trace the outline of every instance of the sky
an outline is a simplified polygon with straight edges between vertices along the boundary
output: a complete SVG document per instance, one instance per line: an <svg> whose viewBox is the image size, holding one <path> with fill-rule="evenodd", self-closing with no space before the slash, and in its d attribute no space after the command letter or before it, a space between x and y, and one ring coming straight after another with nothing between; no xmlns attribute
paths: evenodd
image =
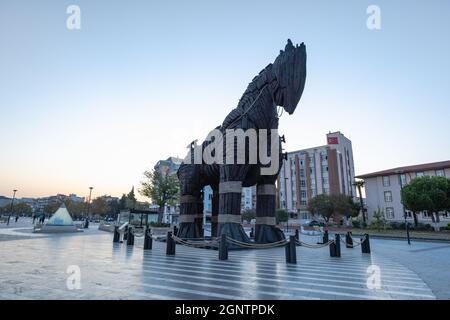
<svg viewBox="0 0 450 320"><path fill-rule="evenodd" d="M450 36L450 2L446 0L416 1L396 0L296 1L232 0L150 1L62 0L46 1L1 0L0 9L0 195L11 196L13 189L18 189L17 197L35 197L61 193L86 196L93 185L93 197L105 194L118 196L129 191L133 185L138 189L144 171L153 168L157 161L172 156L185 157L186 147L193 139L203 140L235 106L252 78L274 60L289 38L295 43L305 42L308 56L305 91L295 112L291 117L286 112L280 119L280 133L286 136L285 150L289 151L326 144L326 132L340 131L352 140L356 173L361 174L399 166L446 160L450 160ZM81 8L81 30L70 30L66 27L67 7L74 4ZM368 30L366 23L369 16L366 11L369 4L380 7L381 30Z"/></svg>

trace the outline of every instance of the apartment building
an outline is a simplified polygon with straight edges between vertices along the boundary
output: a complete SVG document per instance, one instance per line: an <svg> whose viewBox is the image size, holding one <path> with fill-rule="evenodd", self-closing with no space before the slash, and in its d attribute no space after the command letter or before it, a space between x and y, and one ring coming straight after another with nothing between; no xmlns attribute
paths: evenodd
<svg viewBox="0 0 450 320"><path fill-rule="evenodd" d="M287 160L284 160L277 183L278 197L279 207L288 211L293 219L298 219L300 223L313 218L307 209L309 199L320 194L335 194L340 193L356 198L356 191L354 185L355 175L352 146L351 141L340 132L331 132L326 135L327 144L320 146L289 152L287 154Z"/></svg>
<svg viewBox="0 0 450 320"><path fill-rule="evenodd" d="M425 176L439 176L450 177L450 161L437 162L400 167L361 175L356 178L364 179L369 222L373 219L374 212L379 208L384 211L385 219L389 222L399 222L404 221L406 213L406 219L411 222L413 221L413 214L407 210L403 211L403 206L401 202L401 188L417 177ZM422 212L418 214L419 222L432 224L431 216L426 212ZM441 221L439 226L447 225L450 220L450 213L444 211L441 215Z"/></svg>

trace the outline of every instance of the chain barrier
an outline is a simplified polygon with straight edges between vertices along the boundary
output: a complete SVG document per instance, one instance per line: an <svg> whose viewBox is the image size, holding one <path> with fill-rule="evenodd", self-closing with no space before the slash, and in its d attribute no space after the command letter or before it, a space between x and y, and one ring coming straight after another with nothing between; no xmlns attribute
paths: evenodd
<svg viewBox="0 0 450 320"><path fill-rule="evenodd" d="M204 242L192 241L186 240L173 235L172 234L172 239L181 244L184 245L191 247L198 248L213 247L217 247L218 245L218 241L215 239L214 239L210 241L202 241Z"/></svg>
<svg viewBox="0 0 450 320"><path fill-rule="evenodd" d="M296 240L296 245L299 246L303 246L307 248L313 248L311 249L322 248L328 246L332 243L335 243L335 240L329 240L328 242L321 244L317 244L315 245L304 242L300 240Z"/></svg>
<svg viewBox="0 0 450 320"><path fill-rule="evenodd" d="M286 245L289 241L285 239L276 242L263 244L255 243L248 243L239 241L231 238L227 236L226 238L228 243L229 242L238 246L248 248L261 249L265 248L265 249L269 248L273 248Z"/></svg>
<svg viewBox="0 0 450 320"><path fill-rule="evenodd" d="M314 235L308 234L300 232L299 231L299 235L302 235L312 237L318 237L323 236L324 233L319 231L321 233Z"/></svg>
<svg viewBox="0 0 450 320"><path fill-rule="evenodd" d="M347 246L353 248L355 248L359 246L359 245L363 245L361 244L366 241L367 238L365 234L362 239L360 240L362 241L355 241L353 237L354 236L351 236L353 243L352 245L348 244L341 236L341 242Z"/></svg>

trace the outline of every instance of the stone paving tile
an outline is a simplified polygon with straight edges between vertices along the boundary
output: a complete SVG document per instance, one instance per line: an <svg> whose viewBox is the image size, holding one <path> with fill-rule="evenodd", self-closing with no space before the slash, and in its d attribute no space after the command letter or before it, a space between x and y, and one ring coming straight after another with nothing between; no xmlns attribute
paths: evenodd
<svg viewBox="0 0 450 320"><path fill-rule="evenodd" d="M284 248L261 250L248 250L230 251L228 261L219 261L215 250L193 249L177 245L175 257L166 257L164 243L154 242L154 250L142 251L142 239L137 238L135 247L112 243L112 234L90 230L83 234L71 235L52 235L47 237L29 238L0 242L0 277L7 280L0 281L0 299L7 299L176 299L433 299L434 295L426 283L418 276L416 271L398 262L387 248L386 240L374 240L372 255L364 255L357 249L342 248L342 258L330 258L328 248L319 249L297 248L298 265L285 264ZM372 264L380 265L382 277L381 289L369 290L366 285L367 267ZM78 265L81 270L82 290L68 290L66 286L67 275L66 270L69 265ZM415 254L438 252L446 248L426 251L434 245L428 243L414 249L425 249ZM445 291L444 285L436 287L438 292Z"/></svg>

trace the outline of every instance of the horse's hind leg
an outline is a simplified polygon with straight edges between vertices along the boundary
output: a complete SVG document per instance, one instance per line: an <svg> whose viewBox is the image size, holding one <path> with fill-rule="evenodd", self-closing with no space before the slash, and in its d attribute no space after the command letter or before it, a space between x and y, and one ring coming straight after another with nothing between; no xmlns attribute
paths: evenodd
<svg viewBox="0 0 450 320"><path fill-rule="evenodd" d="M198 175L199 171L197 165L182 165L178 172L180 183L180 207L179 230L177 236L181 238L197 238L202 236L202 232L203 206L201 194L201 187L198 182Z"/></svg>
<svg viewBox="0 0 450 320"><path fill-rule="evenodd" d="M256 218L255 235L255 242L262 243L270 243L279 241L286 238L280 229L276 227L276 215L275 211L276 205L276 190L274 181L275 180L268 176L260 180L257 186Z"/></svg>

